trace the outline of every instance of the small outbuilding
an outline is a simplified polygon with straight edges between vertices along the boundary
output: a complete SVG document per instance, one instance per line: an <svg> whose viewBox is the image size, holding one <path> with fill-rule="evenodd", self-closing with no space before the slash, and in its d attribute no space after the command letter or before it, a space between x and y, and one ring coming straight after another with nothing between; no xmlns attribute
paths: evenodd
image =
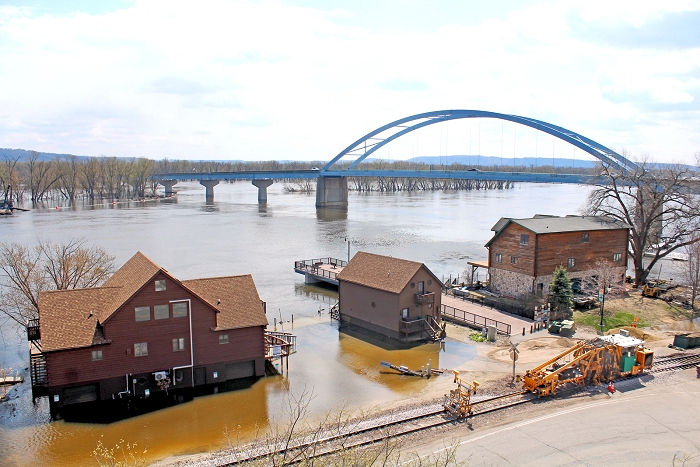
<svg viewBox="0 0 700 467"><path fill-rule="evenodd" d="M339 316L342 324L361 328L374 334L403 343L439 340L442 335L440 315L442 283L423 263L364 252L358 252L338 275L339 289Z"/></svg>

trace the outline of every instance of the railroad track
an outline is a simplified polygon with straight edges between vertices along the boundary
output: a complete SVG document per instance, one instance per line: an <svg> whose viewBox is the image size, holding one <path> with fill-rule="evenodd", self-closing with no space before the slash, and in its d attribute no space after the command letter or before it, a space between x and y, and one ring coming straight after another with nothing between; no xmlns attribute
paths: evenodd
<svg viewBox="0 0 700 467"><path fill-rule="evenodd" d="M240 452L213 460L214 465L235 465L264 459L273 456L285 455L285 465L298 463L310 459L335 454L344 450L373 445L394 437L403 436L437 427L464 422L468 419L456 419L441 407L432 406L417 414L403 417L321 437L310 441L300 441L284 447L270 448L254 448L245 452ZM540 399L534 394L524 391L519 391L472 402L473 412L469 419ZM656 359L653 367L648 373L687 369L700 363L700 353L683 355L676 354ZM583 390L579 385L565 388L561 388L554 397L562 398Z"/></svg>
<svg viewBox="0 0 700 467"><path fill-rule="evenodd" d="M649 371L650 373L654 373L666 371L687 369L699 364L700 364L700 353L694 353L690 354L675 354L664 357L660 357L655 360L652 367Z"/></svg>
<svg viewBox="0 0 700 467"><path fill-rule="evenodd" d="M346 432L325 436L312 441L296 443L287 447L276 449L255 449L249 452L215 460L216 465L235 465L258 460L274 455L286 455L285 464L294 464L315 457L327 456L344 450L367 446L381 442L393 437L403 436L441 426L463 422L465 419L457 419L441 408L431 408L418 414L400 418L386 422L382 422ZM525 391L519 391L472 402L473 412L471 418L529 402L537 398Z"/></svg>

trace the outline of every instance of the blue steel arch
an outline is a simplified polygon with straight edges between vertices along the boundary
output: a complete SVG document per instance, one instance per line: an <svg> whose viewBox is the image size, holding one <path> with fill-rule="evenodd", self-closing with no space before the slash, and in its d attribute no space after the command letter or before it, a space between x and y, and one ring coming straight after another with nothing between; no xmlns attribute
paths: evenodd
<svg viewBox="0 0 700 467"><path fill-rule="evenodd" d="M324 166L323 170L328 170L338 161L346 155L356 155L360 156L347 169L353 169L366 158L379 149L390 142L410 132L426 126L451 120L469 118L494 118L518 123L547 133L571 144L594 156L603 162L622 171L638 169L636 164L608 148L584 136L553 124L526 117L479 110L442 110L423 113L403 118L385 125L365 135L346 148ZM402 129L384 138L376 137L386 131L400 128Z"/></svg>

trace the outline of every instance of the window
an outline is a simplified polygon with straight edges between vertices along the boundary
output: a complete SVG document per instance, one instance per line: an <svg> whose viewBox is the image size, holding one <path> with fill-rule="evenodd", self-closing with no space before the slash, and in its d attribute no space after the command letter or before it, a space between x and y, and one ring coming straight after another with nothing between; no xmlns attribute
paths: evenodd
<svg viewBox="0 0 700 467"><path fill-rule="evenodd" d="M134 346L134 355L137 357L143 356L147 356L148 354L148 346L147 342L142 342L144 343L135 343Z"/></svg>
<svg viewBox="0 0 700 467"><path fill-rule="evenodd" d="M188 312L188 306L187 302L177 302L172 304L172 314L173 318L184 317L186 317Z"/></svg>
<svg viewBox="0 0 700 467"><path fill-rule="evenodd" d="M150 320L150 307L148 306L144 306L140 307L136 307L135 310L135 321L145 321Z"/></svg>
<svg viewBox="0 0 700 467"><path fill-rule="evenodd" d="M517 264L518 262L518 256L511 256L511 264Z"/></svg>
<svg viewBox="0 0 700 467"><path fill-rule="evenodd" d="M102 350L93 350L92 353L92 360L95 361L99 360L103 360L103 354Z"/></svg>
<svg viewBox="0 0 700 467"><path fill-rule="evenodd" d="M495 262L498 263L502 263L502 254L500 253L496 253L495 256Z"/></svg>
<svg viewBox="0 0 700 467"><path fill-rule="evenodd" d="M166 290L166 282L163 278L163 280L156 280L155 283L155 291L157 292Z"/></svg>
<svg viewBox="0 0 700 467"><path fill-rule="evenodd" d="M227 334L221 334L218 336L219 342L219 344L228 344L229 342L229 335Z"/></svg>
<svg viewBox="0 0 700 467"><path fill-rule="evenodd" d="M176 338L172 339L172 348L173 352L183 351L185 348L185 339L181 337L182 338Z"/></svg>
<svg viewBox="0 0 700 467"><path fill-rule="evenodd" d="M407 319L408 319L409 312L409 308L403 308L401 312L402 319L406 320Z"/></svg>
<svg viewBox="0 0 700 467"><path fill-rule="evenodd" d="M154 318L155 320L164 319L168 319L169 317L169 307L168 303L163 305L155 305L154 308Z"/></svg>
<svg viewBox="0 0 700 467"><path fill-rule="evenodd" d="M523 245L528 245L529 243L529 235L527 234L521 234L520 237L520 244Z"/></svg>
<svg viewBox="0 0 700 467"><path fill-rule="evenodd" d="M622 257L622 254L620 253L614 253L613 256L613 260L614 262L618 262L621 261Z"/></svg>
<svg viewBox="0 0 700 467"><path fill-rule="evenodd" d="M587 232L583 232L582 235L582 241L583 243L587 243L589 240L589 233Z"/></svg>
<svg viewBox="0 0 700 467"><path fill-rule="evenodd" d="M568 258L567 264L569 269L575 267L575 258Z"/></svg>

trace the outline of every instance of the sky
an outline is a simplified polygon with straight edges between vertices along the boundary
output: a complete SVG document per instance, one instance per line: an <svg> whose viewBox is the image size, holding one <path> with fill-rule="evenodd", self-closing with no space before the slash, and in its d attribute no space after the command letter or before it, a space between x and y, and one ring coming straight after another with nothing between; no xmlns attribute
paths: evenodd
<svg viewBox="0 0 700 467"><path fill-rule="evenodd" d="M382 125L418 113L447 109L474 109L520 115L553 123L581 134L635 160L697 164L700 151L700 0L477 1L465 0L298 0L282 1L0 0L0 147L94 156L116 156L182 159L248 160L330 160L349 144ZM503 157L566 157L593 159L586 153L535 130L491 118L437 124L400 137L374 156L391 159L472 154Z"/></svg>

